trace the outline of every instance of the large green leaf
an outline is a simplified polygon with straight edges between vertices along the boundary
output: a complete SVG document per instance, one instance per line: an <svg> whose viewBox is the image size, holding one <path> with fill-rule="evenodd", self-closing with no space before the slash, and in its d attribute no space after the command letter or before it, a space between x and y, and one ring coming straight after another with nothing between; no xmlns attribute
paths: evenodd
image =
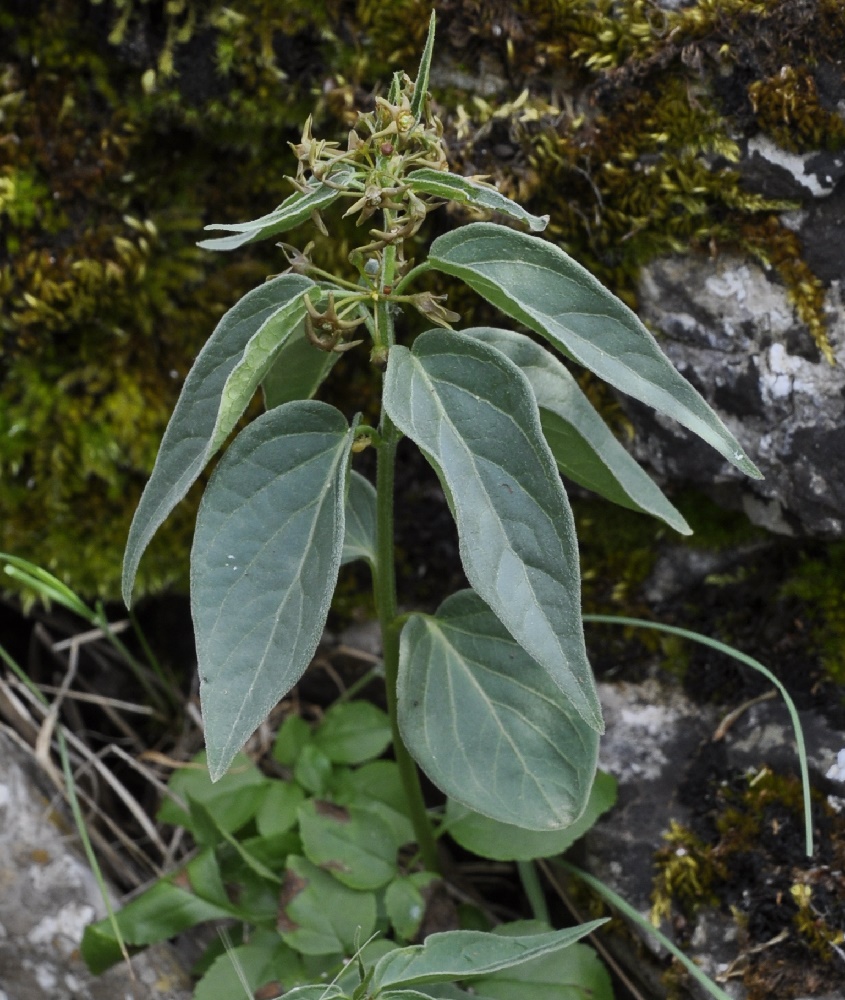
<svg viewBox="0 0 845 1000"><path fill-rule="evenodd" d="M261 383L266 410L290 401L311 398L329 373L340 355L336 353L323 351L313 345L305 335L303 323L285 340L280 349L276 351L271 365L264 375Z"/></svg>
<svg viewBox="0 0 845 1000"><path fill-rule="evenodd" d="M230 377L254 342L261 342L263 350L274 343L280 347L301 321L304 314L303 296L314 284L302 275L283 275L249 292L224 315L200 353L187 377L163 438L155 464L134 516L127 541L123 571L123 597L128 606L131 602L131 591L140 558L155 532L197 479L219 445L224 424L231 430L250 400L242 396L247 383L241 381L240 413L237 398L231 395L224 401L224 392Z"/></svg>
<svg viewBox="0 0 845 1000"><path fill-rule="evenodd" d="M595 773L599 736L584 720L549 675L514 640L476 593L464 590L448 598L433 616L413 615L404 626L401 637L398 689L398 715L404 743L431 780L451 797L485 816L532 831L561 829L572 824L584 810Z"/></svg>
<svg viewBox="0 0 845 1000"><path fill-rule="evenodd" d="M531 214L516 202L499 193L496 189L466 177L430 168L422 168L408 174L406 181L415 192L436 196L451 201L505 214L528 225L531 230L537 232L545 229L549 221L549 215L539 216Z"/></svg>
<svg viewBox="0 0 845 1000"><path fill-rule="evenodd" d="M377 557L376 550L376 504L377 496L374 487L359 473L351 471L346 507L346 529L342 557L343 564L362 559L368 562L371 567L375 567Z"/></svg>
<svg viewBox="0 0 845 1000"><path fill-rule="evenodd" d="M592 274L552 243L491 223L476 223L454 230L434 240L428 260L436 269L458 277L508 315L550 340L556 347L613 386L673 418L700 436L735 466L755 479L762 476L744 453L738 442L696 390L679 374L635 314L599 282Z"/></svg>
<svg viewBox="0 0 845 1000"><path fill-rule="evenodd" d="M340 196L340 191L322 182L314 182L307 192L295 192L287 198L272 212L260 218L243 223L207 225L204 229L231 232L230 236L206 239L198 243L199 248L216 251L226 251L236 249L246 244L262 240L294 228L309 219L314 211L326 208ZM351 169L341 169L332 178L333 184L343 185L351 176Z"/></svg>
<svg viewBox="0 0 845 1000"><path fill-rule="evenodd" d="M478 931L454 931L432 934L421 944L391 951L376 963L372 980L372 989L377 991L390 987L410 987L419 984L459 980L491 974L566 948L604 923L604 919L561 930L516 937L506 937Z"/></svg>
<svg viewBox="0 0 845 1000"><path fill-rule="evenodd" d="M272 783L245 754L236 756L229 772L219 782L213 783L208 772L205 753L201 752L194 757L190 765L175 771L167 786L176 798L164 797L157 816L158 822L184 826L194 832L188 806L191 801L203 803L214 814L218 824L230 833L239 830L254 817ZM177 800L185 804L184 810Z"/></svg>
<svg viewBox="0 0 845 1000"><path fill-rule="evenodd" d="M521 369L530 382L539 406L543 432L560 469L570 479L620 505L660 518L681 534L690 534L691 530L684 519L650 478L615 438L566 368L543 347L522 334L502 329L483 327L460 331L502 351Z"/></svg>
<svg viewBox="0 0 845 1000"><path fill-rule="evenodd" d="M450 836L464 848L482 857L504 861L523 861L560 855L590 829L601 815L612 807L616 800L616 781L609 774L599 771L595 777L585 809L574 822L558 831L528 831L519 826L500 822L472 811L454 799L447 800L446 828Z"/></svg>
<svg viewBox="0 0 845 1000"><path fill-rule="evenodd" d="M615 1000L609 972L591 947L577 942L565 951L552 954L473 982L472 986L488 1000L591 1000ZM519 929L506 926L501 931L497 928L494 933L516 933Z"/></svg>
<svg viewBox="0 0 845 1000"><path fill-rule="evenodd" d="M592 728L602 731L601 712L584 644L580 607L580 577L573 519L555 464L541 431L536 401L526 377L499 351L451 331L431 330L418 337L411 351L398 345L390 350L382 401L393 422L419 446L436 470L449 499L458 528L461 557L469 582L517 641L548 672Z"/></svg>
<svg viewBox="0 0 845 1000"><path fill-rule="evenodd" d="M349 454L354 434L339 411L321 402L298 400L264 413L237 437L217 467L200 505L191 559L191 601L195 630L209 771L213 780L219 778L251 733L306 669L320 638L337 578L344 533L344 502Z"/></svg>

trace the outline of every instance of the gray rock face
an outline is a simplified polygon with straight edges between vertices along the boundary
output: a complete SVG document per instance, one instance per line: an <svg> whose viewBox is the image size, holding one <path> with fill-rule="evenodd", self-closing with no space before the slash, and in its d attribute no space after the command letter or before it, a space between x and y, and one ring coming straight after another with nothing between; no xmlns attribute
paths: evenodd
<svg viewBox="0 0 845 1000"><path fill-rule="evenodd" d="M769 769L782 775L797 772L793 733L785 707L777 700L751 703L727 725L722 721L723 740L715 737L726 710L694 704L681 693L650 680L640 684L598 685L608 732L600 746L600 766L618 778L618 804L584 837L584 866L647 918L650 910L654 857L672 820L686 826L692 813L678 792L684 780L697 767L702 749L718 745L729 770L753 777ZM748 995L740 980L749 942L743 942L728 907L704 909L697 914L686 953L735 1000L743 1000ZM845 744L845 733L833 730L817 713L801 712L812 785L823 793L841 818L845 805L845 772L838 769L839 751ZM619 956L627 969L635 969L650 997L666 995L659 977L666 954L652 936L636 931L655 958L654 964L629 951L624 942L619 945ZM688 995L695 1000L709 1000L710 994L691 980ZM825 989L803 993L818 1000L835 1000ZM664 922L660 929L672 940L677 928Z"/></svg>
<svg viewBox="0 0 845 1000"><path fill-rule="evenodd" d="M90 976L77 951L86 924L105 915L105 908L93 875L79 853L72 831L39 789L40 775L24 752L0 730L0 1000L146 1000L188 1000L191 984L169 947L155 947L133 959L134 979L125 965L116 966L100 977Z"/></svg>
<svg viewBox="0 0 845 1000"><path fill-rule="evenodd" d="M747 480L681 427L628 400L622 402L638 430L633 453L663 480L695 483L726 505L743 508L753 522L779 533L833 538L845 535L845 310L841 278L831 280L827 300L828 335L838 363L832 366L822 357L805 327L800 323L782 285L755 263L734 257L658 259L643 270L640 283L640 316L651 326L672 362L700 391L730 427L766 478L759 482ZM835 262L840 275L845 267L845 256Z"/></svg>

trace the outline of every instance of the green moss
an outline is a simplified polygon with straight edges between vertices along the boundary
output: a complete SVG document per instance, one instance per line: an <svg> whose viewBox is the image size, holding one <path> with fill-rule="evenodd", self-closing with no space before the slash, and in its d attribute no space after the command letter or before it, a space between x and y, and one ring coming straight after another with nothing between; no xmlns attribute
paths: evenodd
<svg viewBox="0 0 845 1000"><path fill-rule="evenodd" d="M845 542L831 543L821 555L804 555L796 571L783 586L781 592L785 596L795 596L806 602L811 611L812 618L810 624L812 635L811 645L820 656L826 673L833 682L839 685L845 684L845 603L842 592L842 582L845 578Z"/></svg>
<svg viewBox="0 0 845 1000"><path fill-rule="evenodd" d="M5 377L0 389L4 426L14 432L0 444L0 481L5 515L0 545L56 567L82 591L114 594L123 528L113 530L114 551L89 545L97 569L86 567L79 540L104 531L105 519L124 526L150 465L182 376L219 316L242 292L282 266L274 248L260 246L225 259L192 249L204 220L230 221L260 214L283 198L292 162L287 145L316 101L319 129L328 139L348 129L365 94L399 64L413 70L427 22L429 2L225 0L59 0L24 13L0 14L0 291L5 305L0 321ZM734 135L763 127L799 149L815 144L838 147L838 126L819 103L813 75L820 62L838 59L845 36L845 17L837 0L822 0L810 10L793 0L704 0L675 12L662 12L645 0L445 0L434 4L440 19L440 59L459 61L474 75L481 58L499 57L511 85L508 100L484 103L456 90L436 96L443 101L457 167L493 172L502 189L554 217L552 236L632 304L641 265L659 253L736 250L753 254L777 270L817 343L824 351L823 288L800 257L801 246L773 215L781 206L744 192L732 164ZM509 161L484 160L473 143L481 129L503 131L517 152ZM648 557L610 554L625 592L648 571ZM601 603L609 594L587 579L587 601ZM151 586L171 573L166 559L145 580ZM625 423L605 396L602 408L622 433ZM582 109L566 102L567 91L589 95ZM44 527L34 542L30 527L34 509ZM734 90L730 113L723 98L727 80Z"/></svg>

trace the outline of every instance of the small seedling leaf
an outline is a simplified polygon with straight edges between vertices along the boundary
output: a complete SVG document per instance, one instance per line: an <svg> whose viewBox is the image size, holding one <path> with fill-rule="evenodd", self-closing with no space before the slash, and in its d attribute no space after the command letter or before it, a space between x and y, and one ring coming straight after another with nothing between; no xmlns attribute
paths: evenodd
<svg viewBox="0 0 845 1000"><path fill-rule="evenodd" d="M309 799L298 810L299 827L304 853L309 861L332 874L341 883L353 889L374 890L386 885L397 873L396 857L399 846L391 828L377 813L364 808L354 806L347 809L321 800Z"/></svg>
<svg viewBox="0 0 845 1000"><path fill-rule="evenodd" d="M283 940L296 950L306 955L329 955L351 953L359 942L367 939L376 928L377 908L375 894L347 888L331 875L316 867L304 857L290 857L280 899L279 926Z"/></svg>
<svg viewBox="0 0 845 1000"><path fill-rule="evenodd" d="M391 730L389 717L381 709L366 701L337 702L329 708L314 733L314 744L335 764L361 764L380 756L391 742Z"/></svg>

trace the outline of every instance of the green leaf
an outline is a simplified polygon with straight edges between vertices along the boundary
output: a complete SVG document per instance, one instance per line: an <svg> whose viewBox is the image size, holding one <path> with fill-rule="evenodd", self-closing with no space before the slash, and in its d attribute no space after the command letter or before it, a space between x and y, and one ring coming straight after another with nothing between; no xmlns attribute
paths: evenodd
<svg viewBox="0 0 845 1000"><path fill-rule="evenodd" d="M332 765L327 756L312 743L308 743L302 750L294 766L294 778L307 791L316 795L324 794L328 787L332 774Z"/></svg>
<svg viewBox="0 0 845 1000"><path fill-rule="evenodd" d="M311 398L325 379L340 356L336 353L323 351L314 346L305 335L303 323L289 336L275 354L271 365L264 375L261 384L264 397L265 409L271 409L291 401Z"/></svg>
<svg viewBox="0 0 845 1000"><path fill-rule="evenodd" d="M357 944L367 939L375 930L377 915L376 899L372 893L350 889L302 857L291 857L289 861L280 899L278 926L284 941L295 950L307 955L351 954Z"/></svg>
<svg viewBox="0 0 845 1000"><path fill-rule="evenodd" d="M96 613L89 608L73 590L48 571L23 558L0 552L0 562L4 563L4 573L19 583L29 588L45 602L53 601L63 606L92 623L96 621Z"/></svg>
<svg viewBox="0 0 845 1000"><path fill-rule="evenodd" d="M407 802L398 768L395 762L379 760L354 769L345 769L333 775L330 788L333 799L340 805L353 806L365 802L369 810L377 813L389 825L398 844L407 844L415 839L414 829L408 814Z"/></svg>
<svg viewBox="0 0 845 1000"><path fill-rule="evenodd" d="M194 757L190 765L175 771L168 784L170 791L187 805L189 801L200 802L213 812L219 825L230 833L240 829L256 814L270 782L245 754L238 755L233 761L229 772L215 784L211 781L206 764L206 754L202 752ZM171 798L164 798L157 816L159 822L182 826L192 830L192 821L189 813Z"/></svg>
<svg viewBox="0 0 845 1000"><path fill-rule="evenodd" d="M612 984L608 971L593 949L577 942L564 952L555 953L482 979L473 981L473 987L490 1000L524 1000L529 997L533 1000L614 1000Z"/></svg>
<svg viewBox="0 0 845 1000"><path fill-rule="evenodd" d="M553 345L616 388L672 417L701 437L740 470L757 479L762 477L731 433L695 389L679 374L637 316L585 269L554 244L490 223L474 223L438 237L432 245L428 261L434 268L459 278L499 309L548 339Z"/></svg>
<svg viewBox="0 0 845 1000"><path fill-rule="evenodd" d="M422 945L414 945L391 952L376 963L372 983L374 991L390 987L405 987L434 982L459 980L486 975L532 960L568 947L582 937L592 932L607 921L599 920L562 930L510 938L483 932L471 931L454 931L431 934Z"/></svg>
<svg viewBox="0 0 845 1000"><path fill-rule="evenodd" d="M460 331L503 352L523 371L532 386L539 408L543 432L562 473L579 484L622 506L658 517L682 534L692 534L688 524L655 484L615 438L566 368L544 348L524 335L506 330L484 327Z"/></svg>
<svg viewBox="0 0 845 1000"><path fill-rule="evenodd" d="M397 685L399 724L405 744L431 780L451 797L483 815L528 830L559 830L572 824L584 810L595 772L599 738L545 671L514 640L476 593L466 590L447 598L434 616L414 615L406 623L401 634L399 675Z"/></svg>
<svg viewBox="0 0 845 1000"><path fill-rule="evenodd" d="M281 980L286 984L304 979L304 970L297 956L274 932L259 930L248 943L229 949L215 959L195 988L192 1000L236 1000L251 997L263 986Z"/></svg>
<svg viewBox="0 0 845 1000"><path fill-rule="evenodd" d="M411 351L399 345L390 350L382 403L395 425L421 448L441 479L457 524L462 562L470 583L520 645L546 670L592 728L602 730L600 707L584 644L580 607L580 578L573 518L556 467L541 431L536 401L527 379L503 353L452 331L432 330L418 336Z"/></svg>
<svg viewBox="0 0 845 1000"><path fill-rule="evenodd" d="M380 756L389 745L392 737L389 716L369 701L337 702L327 710L314 734L314 744L335 764L361 764Z"/></svg>
<svg viewBox="0 0 845 1000"><path fill-rule="evenodd" d="M429 872L418 872L408 876L398 876L388 886L385 895L385 906L388 917L398 936L405 941L412 940L418 933L425 915L426 903L422 890L432 882L437 881L439 877Z"/></svg>
<svg viewBox="0 0 845 1000"><path fill-rule="evenodd" d="M220 777L249 736L305 671L318 644L336 582L344 534L344 502L349 454L354 433L338 410L313 400L287 403L260 416L237 437L220 462L208 486L199 509L191 560L191 593L209 768L213 780Z"/></svg>
<svg viewBox="0 0 845 1000"><path fill-rule="evenodd" d="M291 714L285 718L277 733L272 753L273 758L282 765L289 766L294 765L305 746L312 742L312 731L308 723L300 716Z"/></svg>
<svg viewBox="0 0 845 1000"><path fill-rule="evenodd" d="M256 815L256 821L259 833L265 837L281 834L293 828L297 821L297 809L305 798L305 793L300 786L291 782L274 780L269 785Z"/></svg>
<svg viewBox="0 0 845 1000"><path fill-rule="evenodd" d="M467 204L481 209L498 212L527 224L532 231L537 232L544 230L549 223L549 215L537 216L530 213L517 203L498 192L495 188L472 179L451 173L430 168L423 168L412 172L407 175L406 181L414 192L431 195L462 204Z"/></svg>
<svg viewBox="0 0 845 1000"><path fill-rule="evenodd" d="M145 946L174 936L203 921L230 918L233 914L232 908L212 904L166 881L160 881L128 904L115 915L124 939L129 946ZM82 956L91 971L98 975L123 958L122 953L112 931L109 918L86 927L81 944Z"/></svg>
<svg viewBox="0 0 845 1000"><path fill-rule="evenodd" d="M205 227L206 231L228 231L234 235L203 240L198 243L199 248L215 251L227 251L268 238L291 229L309 220L314 211L326 208L340 196L340 191L322 182L316 182L304 193L297 191L284 200L274 211L260 218L248 222L231 224L212 224ZM350 177L352 170L342 169L332 176L332 183L342 186Z"/></svg>
<svg viewBox="0 0 845 1000"><path fill-rule="evenodd" d="M246 295L224 315L198 356L187 377L164 435L152 473L142 495L129 532L123 566L123 598L128 607L131 602L131 591L141 556L155 532L197 479L214 452L214 444L224 423L231 427L241 414L234 411L234 399L230 397L224 406L223 395L229 378L256 337L266 346L266 338L275 338L280 345L304 316L303 295L315 285L307 278L296 275L284 275L266 283Z"/></svg>
<svg viewBox="0 0 845 1000"><path fill-rule="evenodd" d="M435 38L436 22L435 12L432 10L430 17L428 32L416 78L411 106L411 110L416 122L420 121L429 84L430 70Z"/></svg>
<svg viewBox="0 0 845 1000"><path fill-rule="evenodd" d="M352 471L350 476L349 489L346 505L346 530L342 558L342 565L360 559L367 561L373 568L376 563L376 492L373 486L359 473Z"/></svg>
<svg viewBox="0 0 845 1000"><path fill-rule="evenodd" d="M304 853L309 861L332 874L339 881L352 889L373 890L386 885L397 873L396 857L399 845L389 825L375 812L356 806L349 809L320 800L309 799L297 811Z"/></svg>
<svg viewBox="0 0 845 1000"><path fill-rule="evenodd" d="M454 799L448 799L445 825L449 834L458 844L479 856L502 861L521 861L554 856L563 853L592 827L599 817L613 806L616 800L616 780L607 774L598 770L590 792L586 807L578 819L565 828L555 831L529 831L515 825L499 822L474 812Z"/></svg>

